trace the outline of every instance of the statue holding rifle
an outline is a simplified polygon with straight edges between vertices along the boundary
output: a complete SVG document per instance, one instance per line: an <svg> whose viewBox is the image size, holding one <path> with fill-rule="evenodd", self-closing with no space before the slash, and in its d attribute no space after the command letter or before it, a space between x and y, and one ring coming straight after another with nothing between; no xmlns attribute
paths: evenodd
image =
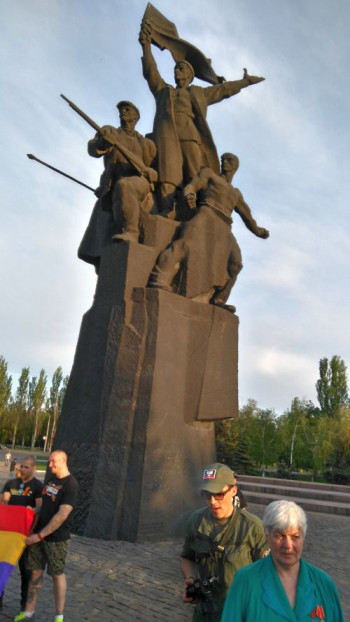
<svg viewBox="0 0 350 622"><path fill-rule="evenodd" d="M157 178L157 173L151 166L155 158L156 150L154 143L137 132L135 126L140 117L140 113L135 105L127 101L122 101L117 104L120 118L120 127L104 126L88 144L88 154L94 157L104 156L105 169L101 177L100 185L95 193L101 201L102 210L111 211L120 231L114 238L137 242L139 235L140 210L144 204L153 184ZM120 144L140 160L140 165L136 166L135 161L130 159L120 148Z"/></svg>
<svg viewBox="0 0 350 622"><path fill-rule="evenodd" d="M157 171L152 167L156 154L156 147L152 140L144 137L134 129L140 117L139 109L132 103L127 101L122 101L117 104L121 124L119 128L107 125L100 128L92 124L90 119L73 105L74 109L97 130L96 135L88 142L88 152L92 157L104 157L104 171L101 176L99 187L95 190L95 194L98 198L88 227L79 248L78 256L97 265L102 247L111 242L110 236L115 241L123 240L138 243L140 231L140 223L144 215L151 210L152 204L150 193L157 178Z"/></svg>

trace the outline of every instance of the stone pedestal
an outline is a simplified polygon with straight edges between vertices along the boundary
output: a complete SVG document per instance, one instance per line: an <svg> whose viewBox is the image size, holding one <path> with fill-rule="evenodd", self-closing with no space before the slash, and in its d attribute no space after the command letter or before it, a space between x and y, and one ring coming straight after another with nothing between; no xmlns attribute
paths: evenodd
<svg viewBox="0 0 350 622"><path fill-rule="evenodd" d="M105 249L102 256L94 303L83 319L74 362L55 441L55 448L62 448L68 453L70 470L78 478L80 490L79 506L75 514L76 532L87 536L134 541L146 539L157 539L168 536L179 515L200 505L198 490L202 467L215 460L214 420L236 416L238 409L237 385L238 317L223 309L201 303L162 290L146 288L148 278L159 251L157 247L122 242Z"/></svg>

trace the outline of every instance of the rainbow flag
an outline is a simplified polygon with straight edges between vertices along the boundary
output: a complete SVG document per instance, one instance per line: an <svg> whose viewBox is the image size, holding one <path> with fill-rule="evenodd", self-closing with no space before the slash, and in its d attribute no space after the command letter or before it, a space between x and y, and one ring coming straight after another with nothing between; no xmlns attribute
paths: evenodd
<svg viewBox="0 0 350 622"><path fill-rule="evenodd" d="M34 514L33 509L21 506L11 505L0 505L0 593L1 595L14 567L22 553L25 547L25 541L26 537L29 533L33 520Z"/></svg>

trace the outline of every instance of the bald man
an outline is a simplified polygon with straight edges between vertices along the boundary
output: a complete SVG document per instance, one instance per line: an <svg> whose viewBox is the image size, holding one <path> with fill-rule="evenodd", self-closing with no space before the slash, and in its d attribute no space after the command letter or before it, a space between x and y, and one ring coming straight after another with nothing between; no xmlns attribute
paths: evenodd
<svg viewBox="0 0 350 622"><path fill-rule="evenodd" d="M26 540L29 550L28 568L32 571L28 591L28 595L25 610L15 617L14 622L33 618L39 591L42 585L44 571L46 566L48 574L52 577L56 613L55 622L61 622L65 619L63 615L66 592L66 578L64 573L68 542L70 535L73 511L77 504L78 490L77 482L68 469L66 452L57 449L49 455L48 465L51 473L42 491L42 504L34 534L30 535Z"/></svg>

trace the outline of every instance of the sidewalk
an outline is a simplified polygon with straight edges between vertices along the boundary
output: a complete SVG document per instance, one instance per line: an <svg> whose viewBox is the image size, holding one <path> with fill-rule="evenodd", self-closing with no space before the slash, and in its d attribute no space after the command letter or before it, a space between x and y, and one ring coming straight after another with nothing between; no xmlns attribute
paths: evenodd
<svg viewBox="0 0 350 622"><path fill-rule="evenodd" d="M66 622L92 621L119 622L190 622L192 617L192 607L181 602L182 581L179 566L180 540L171 540L156 543L136 544L119 541L105 541L73 536L67 562L67 586ZM303 558L327 571L337 584L343 604L345 620L350 621L350 592L349 588L350 556L349 518L308 512L308 527ZM0 615L2 621L11 621L19 609L19 589L20 583L18 569L15 569L9 581L4 598L4 608ZM45 575L44 586L38 602L36 622L52 622L54 615L51 580ZM250 505L248 510L262 516L263 506Z"/></svg>

